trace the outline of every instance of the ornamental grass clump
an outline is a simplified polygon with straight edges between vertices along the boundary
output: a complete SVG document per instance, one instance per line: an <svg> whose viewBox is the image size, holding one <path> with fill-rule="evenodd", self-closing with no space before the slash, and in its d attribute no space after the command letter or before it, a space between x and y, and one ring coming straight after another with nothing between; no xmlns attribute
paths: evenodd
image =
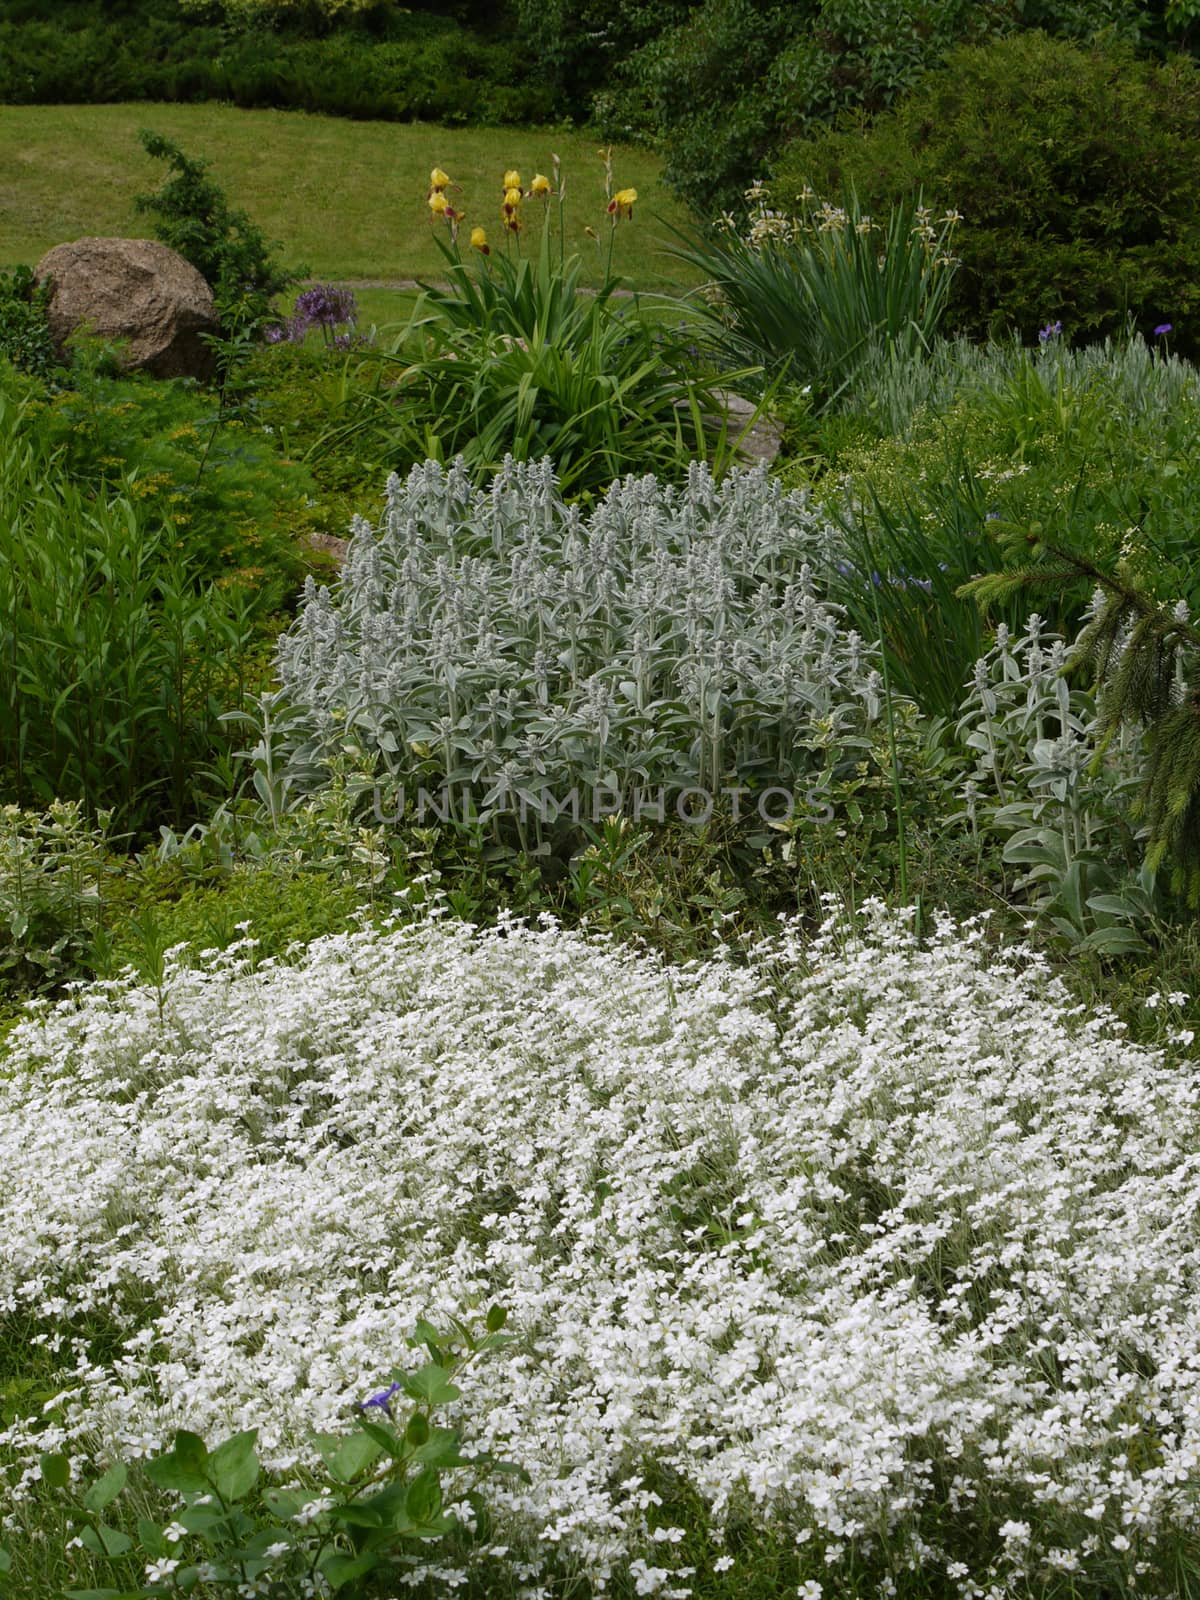
<svg viewBox="0 0 1200 1600"><path fill-rule="evenodd" d="M5 1041L0 1081L0 1317L46 1365L36 1400L0 1434L11 1498L5 1538L19 1572L18 1531L38 1485L38 1451L106 1461L154 1451L181 1427L211 1439L255 1428L262 1466L285 1483L307 1458L312 1434L354 1433L353 1409L403 1355L420 1319L471 1321L500 1299L514 1343L471 1377L471 1445L522 1464L530 1476L490 1484L491 1521L453 1552L452 1568L492 1594L572 1576L601 1591L631 1574L640 1593L689 1594L718 1562L745 1586L764 1546L781 1562L779 1592L984 1598L1189 1594L1200 1557L1200 1241L1200 1089L1187 1033L1165 1033L1162 1050L1132 1045L1110 1014L1089 1015L1035 957L987 947L982 924L941 925L922 943L906 921L869 905L860 929L836 922L811 941L790 925L736 964L721 956L684 966L551 927L480 930L436 918L317 941L295 966L258 963L244 946L202 971L168 966L158 987L103 982L27 1017Z"/></svg>
<svg viewBox="0 0 1200 1600"><path fill-rule="evenodd" d="M756 185L746 193L750 211L743 230L730 215L704 236L686 240L671 253L704 273L706 287L688 302L715 352L728 365L785 375L792 383L811 385L816 404L830 404L852 382L860 366L881 352L912 355L929 350L943 316L957 262L950 249L960 215L952 210L936 217L917 197L891 207L884 222L867 215L851 190L838 206L804 189L796 215L770 210L764 189Z"/></svg>
<svg viewBox="0 0 1200 1600"><path fill-rule="evenodd" d="M698 464L679 490L647 477L616 484L588 516L563 502L549 463L506 466L487 493L472 488L461 464L447 472L432 462L389 484L387 508L378 528L357 520L337 593L309 585L301 615L279 642L278 663L286 709L274 717L287 728L272 763L290 754L294 788L311 787L348 748L391 788L469 790L481 817L515 813L529 844L547 841L555 813L574 796L592 820L597 796L616 796L619 810L647 795L673 806L679 793L693 787L703 803L738 784L746 796L772 786L804 787L838 764L860 760L863 729L879 713L883 693L870 650L821 597L808 566L829 533L802 496L785 494L763 469L734 473L719 484Z"/></svg>

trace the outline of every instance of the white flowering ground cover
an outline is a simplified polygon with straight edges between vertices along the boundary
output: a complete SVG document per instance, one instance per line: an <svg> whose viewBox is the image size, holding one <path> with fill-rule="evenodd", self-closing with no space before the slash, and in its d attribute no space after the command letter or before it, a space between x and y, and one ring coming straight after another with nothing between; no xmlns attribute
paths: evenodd
<svg viewBox="0 0 1200 1600"><path fill-rule="evenodd" d="M744 964L718 959L684 968L553 928L480 931L438 920L318 941L295 966L255 966L244 949L207 970L172 970L162 990L99 983L20 1025L4 1047L0 1102L0 1313L34 1320L65 1366L60 1402L0 1440L16 1459L59 1445L78 1457L144 1452L184 1424L210 1437L257 1425L271 1464L289 1472L313 1430L337 1429L398 1359L416 1320L507 1305L518 1343L474 1368L462 1402L469 1439L523 1463L532 1479L491 1489L498 1523L479 1559L504 1560L531 1586L569 1570L602 1585L630 1563L638 1591L685 1594L700 1581L647 1482L685 1483L707 1508L713 1568L736 1573L758 1527L799 1547L804 1595L889 1593L917 1568L939 1594L1178 1594L1200 1530L1200 1093L1194 1061L1130 1045L1113 1019L1085 1015L1030 957L985 955L981 929L945 927L926 945L878 908L864 933L832 924L814 944L788 928ZM120 1354L92 1365L72 1336L88 1319L112 1326ZM32 1466L9 1486L27 1493Z"/></svg>

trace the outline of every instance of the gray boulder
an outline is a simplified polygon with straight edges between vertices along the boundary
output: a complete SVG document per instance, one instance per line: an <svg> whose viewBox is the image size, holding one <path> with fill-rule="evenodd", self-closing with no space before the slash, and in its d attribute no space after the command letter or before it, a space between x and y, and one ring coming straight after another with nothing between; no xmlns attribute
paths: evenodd
<svg viewBox="0 0 1200 1600"><path fill-rule="evenodd" d="M38 263L35 274L39 281L53 281L48 313L51 333L60 351L69 334L82 327L101 338L125 341L121 359L126 368L145 370L158 377L208 377L213 369L213 353L200 337L220 330L211 290L199 272L168 246L148 239L86 238L52 248Z"/></svg>

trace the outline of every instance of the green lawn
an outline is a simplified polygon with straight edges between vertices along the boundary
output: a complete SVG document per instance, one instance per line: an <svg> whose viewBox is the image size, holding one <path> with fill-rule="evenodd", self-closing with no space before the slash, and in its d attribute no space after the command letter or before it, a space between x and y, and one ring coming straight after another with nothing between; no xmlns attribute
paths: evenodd
<svg viewBox="0 0 1200 1600"><path fill-rule="evenodd" d="M148 220L134 214L133 196L156 187L166 168L145 155L136 136L147 125L179 144L189 154L206 156L233 201L247 210L292 263L306 264L314 276L338 280L399 280L438 274L440 266L426 203L428 173L439 164L463 187L451 197L466 208L468 225L483 225L498 245L501 174L515 166L527 184L536 170L551 173L551 152L560 154L566 185L568 241L601 260L583 228L591 226L607 244L603 165L593 139L576 132L517 129L446 129L432 125L350 121L302 113L239 109L216 105L137 105L0 107L0 264L34 263L54 244L89 235L148 235ZM637 188L640 197L634 221L619 226L613 266L643 289L693 279L662 254L670 225L685 225L689 214L661 183L657 157L631 147L614 150L615 186ZM526 202L526 249L537 241L538 204Z"/></svg>

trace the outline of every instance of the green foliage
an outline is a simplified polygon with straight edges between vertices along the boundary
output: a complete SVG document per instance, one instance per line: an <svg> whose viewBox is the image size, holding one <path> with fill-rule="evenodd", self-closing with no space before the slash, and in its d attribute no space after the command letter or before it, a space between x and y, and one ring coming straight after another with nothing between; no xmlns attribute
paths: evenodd
<svg viewBox="0 0 1200 1600"><path fill-rule="evenodd" d="M581 292L582 264L577 256L561 259L546 225L535 257L498 254L470 261L446 250L447 288L429 287L389 354L369 353L359 359L359 388L348 422L328 430L313 448L314 454L365 455L399 472L427 459L446 462L460 456L475 483L484 483L507 458L526 462L549 456L565 494L591 500L622 474L652 472L680 479L695 459L709 459L719 471L729 464L736 440L722 423L722 408L711 383L695 374L686 333L650 324L610 277L596 294Z"/></svg>
<svg viewBox="0 0 1200 1600"><path fill-rule="evenodd" d="M1030 601L1018 599L1003 572L1025 566L1044 582L1035 600L1052 629L1074 636L1095 581L1073 570L1057 585L1045 582L1062 564L1037 552L1049 544L1084 552L1101 567L1124 566L1152 596L1200 602L1194 551L1200 516L1200 478L1188 444L1200 422L1200 385L1191 366L1155 353L1137 338L1076 353L1049 342L1033 354L1012 346L975 350L962 344L936 347L931 361L892 360L865 367L842 400L850 414L893 436L841 451L837 466L845 487L825 479L817 490L836 509L842 535L833 554L833 593L868 637L877 599L894 683L931 713L952 717L975 660L985 652L984 621L958 591L972 579L998 573L991 612L1014 628ZM803 459L785 470L790 482L805 482L811 467Z"/></svg>
<svg viewBox="0 0 1200 1600"><path fill-rule="evenodd" d="M201 577L200 564L139 504L135 480L97 491L77 485L55 456L30 404L0 393L0 650L6 666L0 685L0 779L3 795L21 805L47 806L57 797L81 800L89 813L111 808L118 829L138 829L195 815L211 785L203 770L229 743L219 715L243 690L255 634L254 603L240 587L222 589Z"/></svg>
<svg viewBox="0 0 1200 1600"><path fill-rule="evenodd" d="M421 1365L394 1370L389 1388L363 1402L354 1413L354 1431L315 1437L320 1463L307 1475L309 1488L272 1484L258 1457L257 1428L234 1434L210 1450L201 1436L180 1428L171 1447L146 1459L134 1472L174 1505L167 1520L136 1515L129 1467L118 1461L85 1487L74 1487L72 1465L65 1455L44 1452L39 1460L43 1495L69 1516L79 1548L121 1582L122 1588L64 1589L67 1600L118 1600L128 1595L165 1596L195 1591L242 1596L249 1590L291 1600L313 1593L316 1582L327 1592L363 1595L372 1580L394 1580L471 1536L461 1519L445 1506L444 1481L452 1473L457 1501L471 1503L478 1538L488 1519L481 1487L490 1473L527 1477L522 1468L480 1450L462 1451L462 1429L435 1421L435 1414L461 1398L460 1375L473 1361L510 1343L504 1309L492 1306L478 1335L453 1318L446 1333L421 1320L408 1343L428 1358Z"/></svg>
<svg viewBox="0 0 1200 1600"><path fill-rule="evenodd" d="M34 993L88 973L100 918L103 879L109 869L106 834L109 818L102 812L97 825L88 824L78 802L54 802L46 813L24 812L12 805L0 806L0 991L10 989L20 995Z"/></svg>
<svg viewBox="0 0 1200 1600"><path fill-rule="evenodd" d="M1156 895L1152 869L1138 872L1139 848L1130 813L1140 760L1140 731L1130 729L1119 739L1107 741L1091 695L1070 685L1066 673L1068 652L1062 640L1046 633L1034 615L1018 637L1001 625L995 643L978 662L957 723L957 737L976 753L976 768L963 785L964 810L956 815L981 849L987 835L1002 843L1002 862L1026 869L1008 891L1036 911L1046 934L1074 953L1128 954L1146 951L1145 933L1158 923L1162 896Z"/></svg>
<svg viewBox="0 0 1200 1600"><path fill-rule="evenodd" d="M805 194L799 216L783 217L765 210L758 190L749 193L757 207L744 237L728 224L673 252L703 273L707 281L690 302L724 363L762 367L812 391L814 407L829 403L847 387L859 366L881 350L910 359L929 348L943 314L956 263L949 253L955 218L951 213L934 224L928 211L913 201L894 207L884 225L865 215L852 192L838 207Z"/></svg>
<svg viewBox="0 0 1200 1600"><path fill-rule="evenodd" d="M0 0L0 102L11 104L221 101L244 107L274 107L361 118L511 125L549 120L555 108L553 89L535 59L496 36L494 12L464 23L439 12L384 6L369 13L328 17L307 5L251 15L242 7L182 10L176 0L124 0L118 11L98 0L63 0L52 16L28 0Z"/></svg>
<svg viewBox="0 0 1200 1600"><path fill-rule="evenodd" d="M259 229L242 209L232 207L222 188L208 175L208 162L190 157L165 138L146 129L139 137L148 155L167 162L170 174L156 194L137 196L136 209L153 217L156 237L187 259L210 284L222 326L228 334L255 329L271 315L273 298L302 279L304 272L285 269Z"/></svg>
<svg viewBox="0 0 1200 1600"><path fill-rule="evenodd" d="M20 370L43 377L48 375L55 362L56 354L47 319L47 308L51 291L49 285L37 286L30 268L19 266L10 273L0 272L0 360L7 360Z"/></svg>
<svg viewBox="0 0 1200 1600"><path fill-rule="evenodd" d="M23 427L66 478L91 491L127 495L145 521L162 524L164 535L183 551L195 579L239 591L264 633L273 618L291 603L312 563L303 539L311 532L329 531L328 515L312 503L315 486L307 471L279 456L273 436L258 421L254 391L231 414L217 396L185 382L156 381L139 375L106 377L82 362L52 394L38 385L0 374L0 392L12 401L7 426L21 413Z"/></svg>
<svg viewBox="0 0 1200 1600"><path fill-rule="evenodd" d="M1133 811L1147 832L1146 867L1151 873L1168 863L1172 888L1195 910L1200 904L1200 635L1188 622L1188 607L1182 602L1173 608L1154 603L1129 582L1103 574L1064 553L1070 564L1082 565L1102 585L1091 617L1076 643L1076 657L1092 665L1100 696L1102 748L1124 727L1145 728L1147 748L1142 783Z"/></svg>
<svg viewBox="0 0 1200 1600"><path fill-rule="evenodd" d="M853 115L875 115L913 87L956 44L1031 26L1085 39L1099 32L1137 42L1147 18L1138 0L1050 0L1042 5L1014 4L1006 0L810 0L791 5L772 0L712 0L666 9L657 28L645 28L643 6L628 2L608 9L604 22L586 33L567 30L568 47L582 63L597 33L617 62L609 81L594 98L594 114L612 137L648 136L664 149L667 181L702 215L736 206L743 191L786 140Z"/></svg>
<svg viewBox="0 0 1200 1600"><path fill-rule="evenodd" d="M1200 69L1188 58L1153 64L1114 44L1076 45L1035 32L958 49L889 112L864 129L817 134L792 144L778 163L771 194L786 209L807 184L822 190L853 182L867 207L880 209L921 188L938 205L958 205L966 215L955 245L963 264L953 283L948 321L977 338L1002 325L1029 341L1042 324L1061 320L1067 339L1120 333L1131 316L1142 333L1171 322L1177 348L1187 355L1200 351L1200 239L1194 223L1194 174L1200 155Z"/></svg>

